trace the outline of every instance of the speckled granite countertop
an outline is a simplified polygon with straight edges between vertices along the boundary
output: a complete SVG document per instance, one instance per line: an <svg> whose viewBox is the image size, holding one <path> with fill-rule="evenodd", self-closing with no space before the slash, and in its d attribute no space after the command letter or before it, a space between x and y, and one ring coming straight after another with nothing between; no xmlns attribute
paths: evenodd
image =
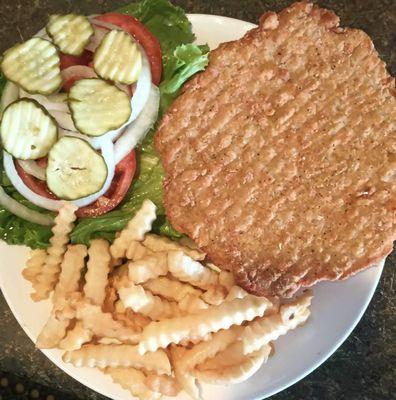
<svg viewBox="0 0 396 400"><path fill-rule="evenodd" d="M396 251L387 260L385 270L373 299L360 323L340 349L323 365L297 384L278 395L272 397L272 400L385 400L396 399L396 310L393 283L396 264ZM0 296L0 399L72 399L101 400L105 398L86 388L65 374L51 363L41 352L37 350L16 322L2 296ZM99 13L115 9L129 1L78 0L0 0L0 51L4 50L15 42L36 32L44 25L49 14L73 12L86 14ZM376 47L394 76L396 71L396 0L330 0L317 2L321 5L333 9L341 18L342 25L364 29L373 39ZM176 3L192 13L205 13L229 16L257 23L259 15L268 10L279 10L290 4L289 0L270 1L250 0L245 1L233 0L210 1L200 0L177 0Z"/></svg>

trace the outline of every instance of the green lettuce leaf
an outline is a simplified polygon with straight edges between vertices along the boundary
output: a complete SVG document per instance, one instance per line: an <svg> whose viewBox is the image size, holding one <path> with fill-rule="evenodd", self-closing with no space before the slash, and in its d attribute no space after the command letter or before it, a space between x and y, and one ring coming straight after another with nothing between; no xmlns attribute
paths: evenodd
<svg viewBox="0 0 396 400"><path fill-rule="evenodd" d="M176 47L184 43L189 43L194 40L194 36L191 30L191 25L187 18L183 9L174 5L169 0L144 0L140 2L127 5L117 10L118 12L133 16L141 21L156 37L160 42L164 58L171 54Z"/></svg>
<svg viewBox="0 0 396 400"><path fill-rule="evenodd" d="M134 16L146 25L159 40L163 54L163 79L160 85L161 98L160 115L167 109L173 100L178 94L183 84L195 73L204 69L208 62L208 47L190 44L194 39L190 24L183 10L173 5L167 0L145 0L125 6L117 11ZM143 141L138 162L139 175L134 181L122 204L115 210L105 215L94 218L79 219L72 234L72 241L76 243L88 243L92 237L102 237L112 240L116 231L122 229L128 221L140 207L145 197L150 199L158 206L158 217L153 226L155 232L174 238L178 238L182 235L174 229L167 220L162 202L162 184L164 173L159 157L154 148L153 143L154 130L152 130ZM6 211L0 205L0 238L10 244L24 244L32 248L46 247L51 234L50 228L27 222ZM38 209L19 195L10 183L3 170L2 162L0 158L0 183L8 194L27 206L33 208ZM0 74L0 96L6 80Z"/></svg>

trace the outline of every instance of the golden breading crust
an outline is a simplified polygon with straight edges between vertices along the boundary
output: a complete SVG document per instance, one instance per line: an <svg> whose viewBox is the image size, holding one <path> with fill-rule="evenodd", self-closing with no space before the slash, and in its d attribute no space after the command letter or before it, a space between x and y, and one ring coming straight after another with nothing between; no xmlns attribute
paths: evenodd
<svg viewBox="0 0 396 400"><path fill-rule="evenodd" d="M253 294L290 296L303 286L310 286L321 280L333 280L345 278L377 262L391 252L396 235L396 119L396 105L394 79L388 74L369 37L362 30L338 28L339 19L333 12L305 3L297 3L277 14L269 12L261 17L260 26L248 33L240 40L223 44L211 53L209 67L190 81L163 119L155 138L155 142L167 174L164 186L167 215L175 228L191 237L217 266L234 271L238 283Z"/></svg>

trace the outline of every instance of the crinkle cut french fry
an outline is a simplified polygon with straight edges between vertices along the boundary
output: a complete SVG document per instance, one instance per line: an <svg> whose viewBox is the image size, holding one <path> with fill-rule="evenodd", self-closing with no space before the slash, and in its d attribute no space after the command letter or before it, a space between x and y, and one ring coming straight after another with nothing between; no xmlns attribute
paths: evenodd
<svg viewBox="0 0 396 400"><path fill-rule="evenodd" d="M72 329L68 331L65 337L61 340L59 344L59 348L66 350L75 350L80 348L83 344L88 342L92 340L93 335L91 331L87 329L85 329L80 321L77 321L75 325Z"/></svg>
<svg viewBox="0 0 396 400"><path fill-rule="evenodd" d="M180 391L180 387L177 381L173 377L165 375L161 375L150 373L145 378L144 382L147 387L154 392L160 393L166 396L174 397L177 396Z"/></svg>
<svg viewBox="0 0 396 400"><path fill-rule="evenodd" d="M195 366L203 362L207 359L215 356L219 352L224 350L232 343L237 339L240 327L236 326L226 330L221 330L213 334L211 339L207 341L198 343L184 353L183 357L180 361L180 367L186 371L190 371L195 368Z"/></svg>
<svg viewBox="0 0 396 400"><path fill-rule="evenodd" d="M182 252L190 257L195 260L204 260L206 254L197 249L192 249L177 242L165 237L152 234L147 234L142 242L145 247L149 249L153 252L167 252L173 250L178 250Z"/></svg>
<svg viewBox="0 0 396 400"><path fill-rule="evenodd" d="M299 325L303 324L308 318L310 314L309 306L311 302L312 296L308 291L291 302L281 306L278 313L262 317L248 324L240 338L243 342L245 355L246 354L253 352L272 341L276 340L280 336L286 334L289 330L293 330Z"/></svg>
<svg viewBox="0 0 396 400"><path fill-rule="evenodd" d="M192 294L188 294L185 296L179 301L178 306L180 310L186 314L192 314L200 310L205 309L209 307L207 303L200 298Z"/></svg>
<svg viewBox="0 0 396 400"><path fill-rule="evenodd" d="M115 288L111 286L107 286L105 289L105 296L102 307L103 312L107 313L111 313L115 311L115 304L118 298L117 292L116 288Z"/></svg>
<svg viewBox="0 0 396 400"><path fill-rule="evenodd" d="M57 346L61 340L65 337L67 328L70 323L69 319L60 320L56 317L54 313L51 314L45 325L43 329L39 335L36 342L36 347L42 349L49 348L53 348Z"/></svg>
<svg viewBox="0 0 396 400"><path fill-rule="evenodd" d="M136 313L129 309L126 309L122 312L117 312L113 313L114 318L119 321L125 326L135 330L135 331L140 333L144 327L148 325L151 321L151 319L144 315L140 313Z"/></svg>
<svg viewBox="0 0 396 400"><path fill-rule="evenodd" d="M85 329L91 330L96 336L103 337L109 337L132 343L137 343L141 334L133 329L124 326L121 322L114 320L112 314L103 312L100 306L93 305L83 301L76 309L76 318L81 321Z"/></svg>
<svg viewBox="0 0 396 400"><path fill-rule="evenodd" d="M23 277L30 282L34 282L39 273L40 273L46 259L47 255L46 251L43 249L37 249L31 251L29 258L26 263L25 267L22 272Z"/></svg>
<svg viewBox="0 0 396 400"><path fill-rule="evenodd" d="M145 384L146 377L144 373L137 369L129 367L108 367L103 370L104 373L108 375L112 378L113 382L119 384L123 388L129 391L132 395L136 397L140 400L155 400L161 398L161 394L150 390Z"/></svg>
<svg viewBox="0 0 396 400"><path fill-rule="evenodd" d="M171 279L167 277L157 277L159 278L149 280L143 284L144 288L150 290L153 294L158 295L167 299L172 300L178 302L182 300L186 295L192 295L198 297L204 292L186 283Z"/></svg>
<svg viewBox="0 0 396 400"><path fill-rule="evenodd" d="M201 400L200 388L199 387L195 377L190 374L189 371L183 370L182 366L180 363L183 357L185 350L183 347L177 346L171 346L170 351L171 359L176 379L181 388L194 400Z"/></svg>
<svg viewBox="0 0 396 400"><path fill-rule="evenodd" d="M85 280L86 282L83 290L86 298L90 299L93 304L102 305L106 295L105 289L107 284L108 276L110 269L110 264L111 258L109 248L109 243L103 239L94 239L90 242L90 246L88 252L89 259L87 263L87 271L85 275Z"/></svg>
<svg viewBox="0 0 396 400"><path fill-rule="evenodd" d="M153 371L160 374L171 375L171 366L167 355L162 349L155 352L150 352L144 355L140 355L137 346L129 345L114 345L88 344L77 350L64 352L63 361L72 363L74 366L83 367L97 367L101 368L110 367L128 367L143 368L149 371Z"/></svg>
<svg viewBox="0 0 396 400"><path fill-rule="evenodd" d="M134 261L139 260L145 257L146 256L154 254L151 250L144 246L141 242L137 241L132 241L129 245L126 251L126 258Z"/></svg>
<svg viewBox="0 0 396 400"><path fill-rule="evenodd" d="M210 269L203 266L203 265L187 256L180 251L168 251L168 264L169 272L179 280L190 283L195 286L206 289L212 285L217 285L219 280L219 274Z"/></svg>
<svg viewBox="0 0 396 400"><path fill-rule="evenodd" d="M231 272L223 270L219 272L219 284L223 286L229 290L234 286L236 285L234 276Z"/></svg>
<svg viewBox="0 0 396 400"><path fill-rule="evenodd" d="M85 265L85 261L84 260L87 254L87 250L86 246L79 244L75 245L69 245L63 259L61 266L61 271L59 275L59 279L54 291L53 300L55 310L59 308L59 304L62 305L65 300L67 295L70 293L78 291L79 285L79 281L81 277L81 272Z"/></svg>
<svg viewBox="0 0 396 400"><path fill-rule="evenodd" d="M258 371L262 364L266 362L271 351L271 345L266 345L258 351L245 356L244 363L233 365L229 367L212 370L204 370L204 371L195 369L192 374L198 379L203 382L220 385L227 385L240 383L248 379Z"/></svg>
<svg viewBox="0 0 396 400"><path fill-rule="evenodd" d="M239 325L245 321L250 321L255 318L263 315L265 311L272 304L265 298L260 298L252 295L248 295L243 299L237 299L204 309L190 315L181 317L152 322L143 329L139 344L139 349L142 355L148 351L154 351L159 348L165 348L172 343L178 343L184 339L188 339L202 337L208 333L226 329L233 325Z"/></svg>
<svg viewBox="0 0 396 400"><path fill-rule="evenodd" d="M97 340L97 343L105 345L119 345L124 344L119 340L114 338L110 338L104 337Z"/></svg>
<svg viewBox="0 0 396 400"><path fill-rule="evenodd" d="M235 365L242 364L246 359L246 355L244 354L244 350L242 341L236 341L230 345L224 350L219 352L214 356L208 359L196 366L197 370L206 370L221 369L229 367Z"/></svg>
<svg viewBox="0 0 396 400"><path fill-rule="evenodd" d="M154 295L139 285L131 285L127 287L121 287L118 291L119 297L125 308L131 308L134 312L139 312L154 320L173 317L174 316L181 315L181 311L176 302L171 302Z"/></svg>
<svg viewBox="0 0 396 400"><path fill-rule="evenodd" d="M247 296L248 294L244 289L238 286L235 286L231 287L228 294L227 295L225 300L228 301L236 299L234 298L239 298L241 299Z"/></svg>
<svg viewBox="0 0 396 400"><path fill-rule="evenodd" d="M212 337L212 333L209 333L205 335L205 336L197 338L188 339L184 339L178 343L180 344L178 345L185 347L190 347L199 343L202 342L210 340Z"/></svg>
<svg viewBox="0 0 396 400"><path fill-rule="evenodd" d="M121 231L120 236L116 238L110 248L110 251L114 259L125 257L127 248L132 241L141 241L144 239L144 235L151 230L152 224L156 217L156 206L150 200L145 199L141 207L136 213L134 217L129 221L125 228Z"/></svg>
<svg viewBox="0 0 396 400"><path fill-rule="evenodd" d="M151 256L144 257L143 259L128 263L129 275L129 279L134 283L138 284L146 282L151 279L153 279L167 274L168 271L167 260L163 253L156 253Z"/></svg>
<svg viewBox="0 0 396 400"><path fill-rule="evenodd" d="M55 224L52 229L53 236L50 239L50 245L47 250L47 257L41 272L37 277L37 281L35 287L36 292L31 296L34 301L46 299L54 288L56 284L60 270L60 266L66 249L66 246L69 241L69 235L74 226L73 222L76 220L75 212L77 208L74 204L66 202L60 209L58 214L55 218Z"/></svg>
<svg viewBox="0 0 396 400"><path fill-rule="evenodd" d="M225 299L227 295L227 291L226 288L220 285L211 285L213 286L209 287L207 291L202 294L201 298L207 303L213 305L218 305L222 303Z"/></svg>

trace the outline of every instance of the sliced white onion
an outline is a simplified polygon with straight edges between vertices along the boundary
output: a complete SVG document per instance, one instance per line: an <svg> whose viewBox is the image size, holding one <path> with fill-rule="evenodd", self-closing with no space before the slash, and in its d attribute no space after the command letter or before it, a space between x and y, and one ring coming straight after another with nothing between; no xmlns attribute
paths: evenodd
<svg viewBox="0 0 396 400"><path fill-rule="evenodd" d="M97 78L97 75L93 69L93 68L83 65L76 65L66 68L60 72L62 73L61 74L63 82L64 83L72 79L76 80L78 79L93 78Z"/></svg>
<svg viewBox="0 0 396 400"><path fill-rule="evenodd" d="M3 151L3 160L5 172L16 190L24 197L32 203L47 210L58 211L64 202L60 200L49 199L39 195L34 192L28 187L25 184L17 172L15 166L13 157L7 152ZM104 184L100 191L86 197L73 201L76 206L80 208L91 204L104 194L109 189L114 176L115 167L114 158L114 144L110 141L106 141L101 148L102 155L106 163L108 170L108 175Z"/></svg>
<svg viewBox="0 0 396 400"><path fill-rule="evenodd" d="M136 89L132 97L131 101L131 105L132 111L130 117L126 123L118 129L108 132L104 135L99 137L93 138L91 144L96 148L100 147L101 143L104 141L110 140L115 141L119 137L126 127L134 121L142 111L149 97L151 88L151 72L149 62L147 57L143 49L141 47L142 61L142 68L138 80L136 84Z"/></svg>
<svg viewBox="0 0 396 400"><path fill-rule="evenodd" d="M152 84L149 98L143 110L134 122L127 127L124 133L117 141L114 148L115 154L115 162L116 164L122 160L144 137L156 122L158 115L160 96L158 87Z"/></svg>
<svg viewBox="0 0 396 400"><path fill-rule="evenodd" d="M100 44L104 36L108 33L108 29L105 29L93 24L94 31L94 35L91 37L90 41L86 47L84 48L87 50L94 52Z"/></svg>
<svg viewBox="0 0 396 400"><path fill-rule="evenodd" d="M96 26L104 28L108 30L123 30L121 27L116 25L99 20L98 20L94 17L93 19L91 16L90 21L91 23ZM128 34L130 33L128 32L127 32Z"/></svg>
<svg viewBox="0 0 396 400"><path fill-rule="evenodd" d="M54 117L60 127L64 129L69 131L73 131L77 132L77 128L75 126L71 116L70 113L53 110L48 110L49 114Z"/></svg>
<svg viewBox="0 0 396 400"><path fill-rule="evenodd" d="M33 99L43 106L47 111L58 111L62 112L69 113L69 108L67 102L59 101L61 99L60 94L57 94L46 96L38 94L31 94L27 92L22 89L19 89L19 95L20 97Z"/></svg>
<svg viewBox="0 0 396 400"><path fill-rule="evenodd" d="M8 195L0 185L0 204L7 210L11 213L25 220L41 225L48 226L53 224L53 217L46 215L40 213L34 210L32 210L20 203Z"/></svg>
<svg viewBox="0 0 396 400"><path fill-rule="evenodd" d="M25 172L35 177L40 180L45 181L46 181L46 169L38 165L38 163L34 160L17 160L18 163Z"/></svg>
<svg viewBox="0 0 396 400"><path fill-rule="evenodd" d="M29 188L25 184L20 177L16 170L13 157L7 152L3 151L3 159L4 169L8 177L16 190L24 197L32 203L40 207L44 208L48 210L56 211L62 206L62 201L58 200L49 199L39 195L34 192Z"/></svg>
<svg viewBox="0 0 396 400"><path fill-rule="evenodd" d="M7 106L17 100L19 96L19 89L17 85L10 81L7 81L4 88L1 98L0 103L0 118L2 114L2 113Z"/></svg>

